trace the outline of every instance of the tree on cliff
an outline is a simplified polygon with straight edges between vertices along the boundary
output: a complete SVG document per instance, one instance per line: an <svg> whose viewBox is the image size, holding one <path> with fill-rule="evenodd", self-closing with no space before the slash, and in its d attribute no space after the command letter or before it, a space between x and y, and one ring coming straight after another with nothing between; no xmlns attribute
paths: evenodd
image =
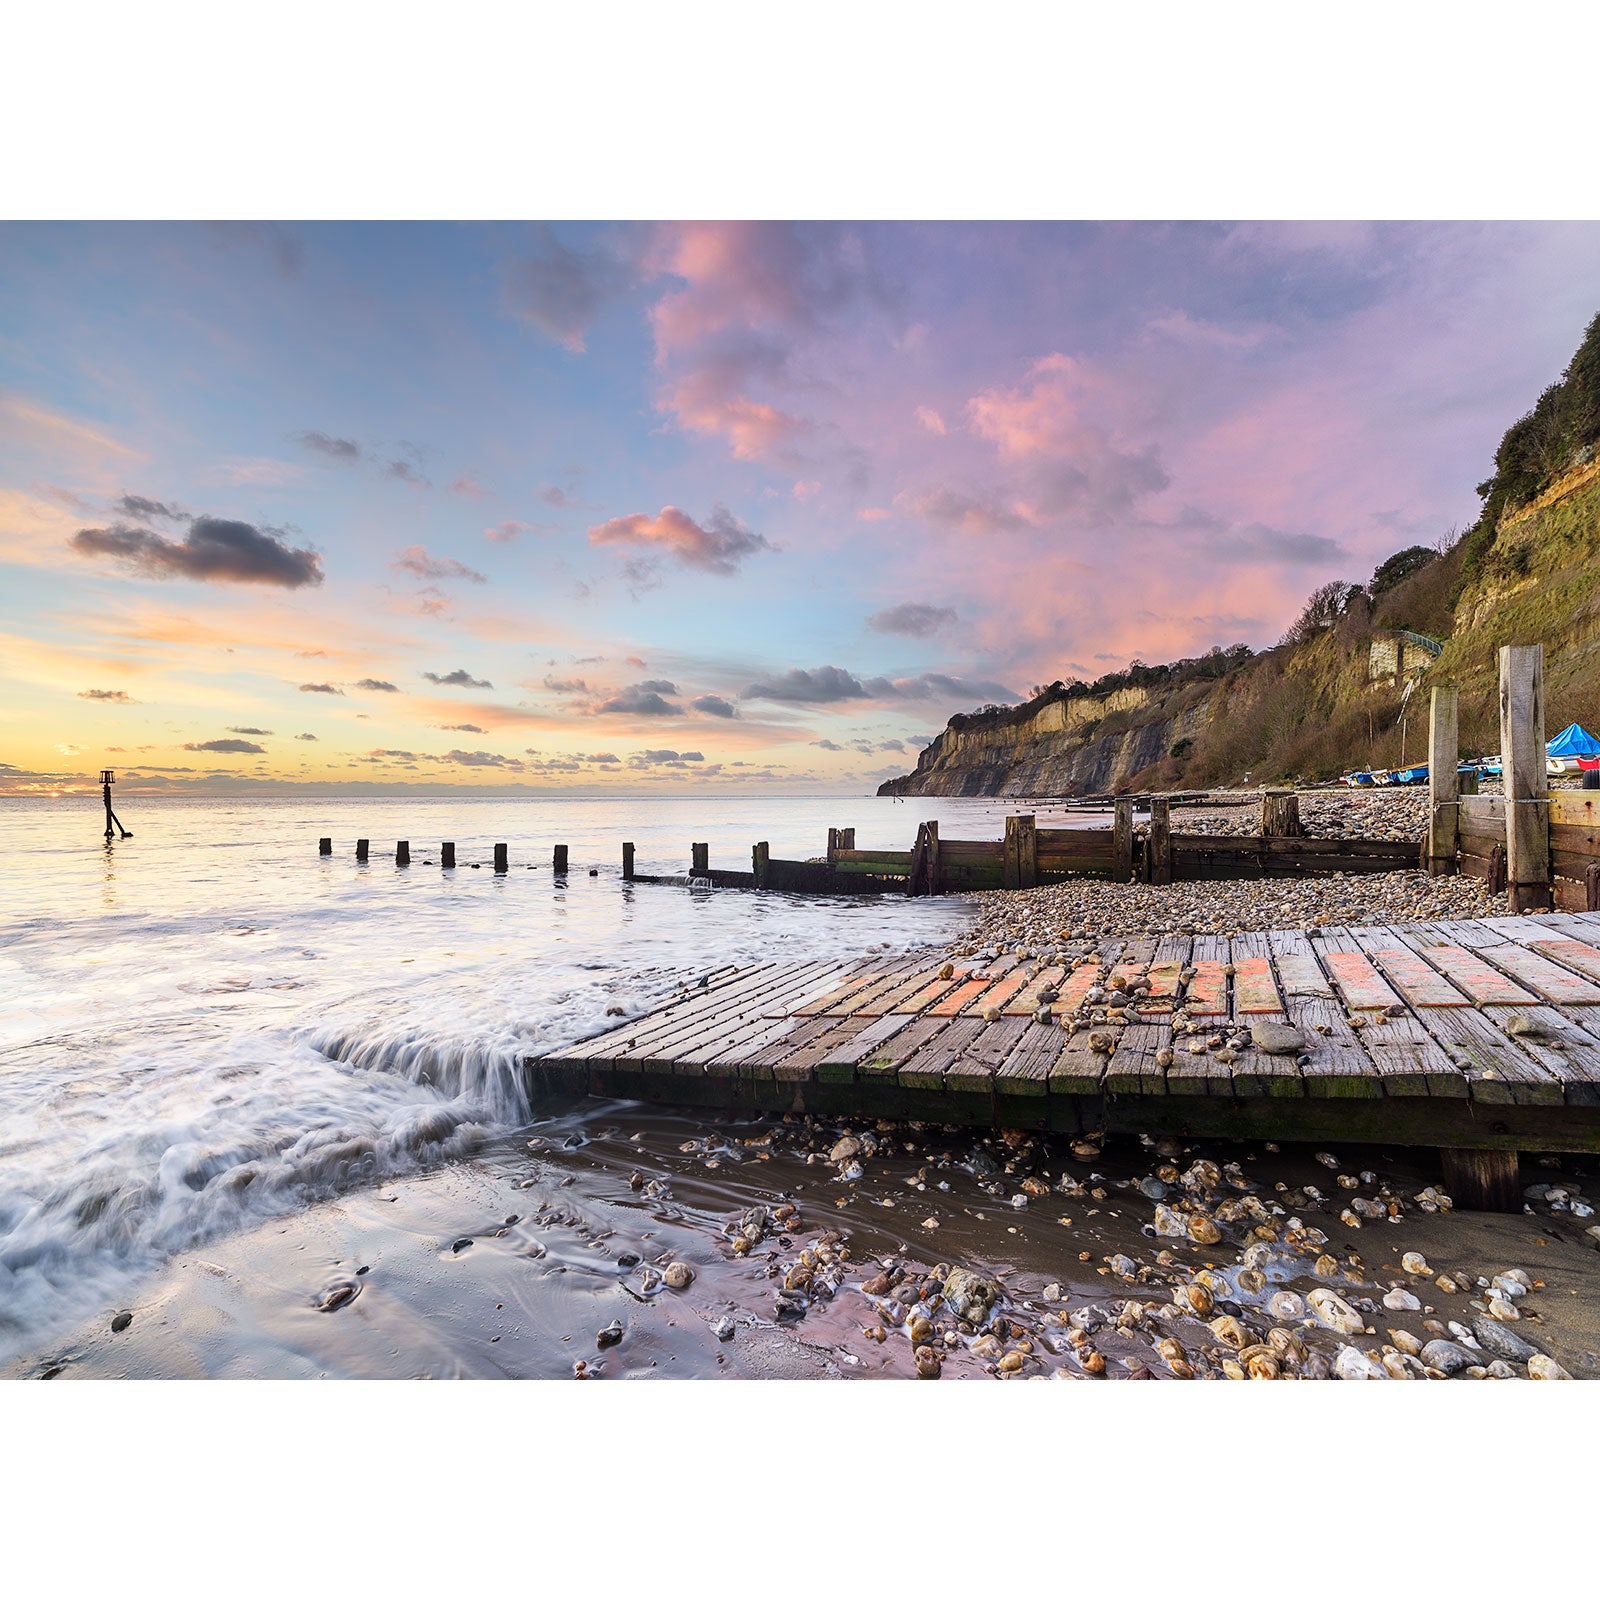
<svg viewBox="0 0 1600 1600"><path fill-rule="evenodd" d="M1280 642L1287 645L1303 643L1334 624L1357 596L1364 592L1358 585L1342 580L1334 580L1318 588L1308 599L1301 613Z"/></svg>

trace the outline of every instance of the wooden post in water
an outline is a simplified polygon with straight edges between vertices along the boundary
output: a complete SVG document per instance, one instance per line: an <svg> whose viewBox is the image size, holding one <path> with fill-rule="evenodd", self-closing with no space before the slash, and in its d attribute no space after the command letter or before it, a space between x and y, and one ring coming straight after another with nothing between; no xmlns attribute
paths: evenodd
<svg viewBox="0 0 1600 1600"><path fill-rule="evenodd" d="M854 850L856 846L856 831L854 827L838 829L838 847L843 850Z"/></svg>
<svg viewBox="0 0 1600 1600"><path fill-rule="evenodd" d="M554 846L553 851L553 874L564 877L568 871L568 847L563 844Z"/></svg>
<svg viewBox="0 0 1600 1600"><path fill-rule="evenodd" d="M694 843L691 847L691 876L706 876L709 872L709 847L707 843Z"/></svg>
<svg viewBox="0 0 1600 1600"><path fill-rule="evenodd" d="M332 841L331 837L323 837L319 839L319 856L330 856L332 853Z"/></svg>
<svg viewBox="0 0 1600 1600"><path fill-rule="evenodd" d="M1543 645L1504 646L1499 651L1501 751L1506 814L1508 908L1513 914L1551 906L1547 754L1544 727Z"/></svg>
<svg viewBox="0 0 1600 1600"><path fill-rule="evenodd" d="M369 841L363 838L356 841L356 859L358 863L367 863L369 852Z"/></svg>
<svg viewBox="0 0 1600 1600"><path fill-rule="evenodd" d="M1458 727L1458 691L1453 685L1435 685L1430 697L1429 770L1430 820L1426 852L1428 873L1432 876L1453 875L1458 869L1460 808L1458 774L1459 750Z"/></svg>
<svg viewBox="0 0 1600 1600"><path fill-rule="evenodd" d="M1445 1187L1454 1202L1465 1209L1506 1212L1521 1211L1523 1202L1519 1174L1519 1161L1517 1151L1445 1148L1441 1152Z"/></svg>
<svg viewBox="0 0 1600 1600"><path fill-rule="evenodd" d="M826 860L831 867L835 864L838 851L841 847L840 840L840 829L833 827L829 827L827 836Z"/></svg>
<svg viewBox="0 0 1600 1600"><path fill-rule="evenodd" d="M409 841L397 841L395 859L397 867L405 867L410 865Z"/></svg>
<svg viewBox="0 0 1600 1600"><path fill-rule="evenodd" d="M926 824L927 849L926 854L926 892L932 896L943 895L944 889L938 821L931 821Z"/></svg>
<svg viewBox="0 0 1600 1600"><path fill-rule="evenodd" d="M1261 833L1269 837L1300 837L1305 833L1298 814L1298 795L1291 791L1269 790L1264 792L1261 804Z"/></svg>
<svg viewBox="0 0 1600 1600"><path fill-rule="evenodd" d="M1113 826L1113 850L1115 862L1115 881L1126 882L1131 879L1133 859L1133 802L1131 798L1117 798L1114 803Z"/></svg>
<svg viewBox="0 0 1600 1600"><path fill-rule="evenodd" d="M508 846L504 843L495 843L494 848L494 860L493 871L498 874L508 873Z"/></svg>
<svg viewBox="0 0 1600 1600"><path fill-rule="evenodd" d="M441 868L454 869L456 865L455 854L455 844L451 842L443 842L440 847L441 857Z"/></svg>
<svg viewBox="0 0 1600 1600"><path fill-rule="evenodd" d="M622 846L622 877L625 882L633 881L634 876L634 852L635 848L633 842L624 842Z"/></svg>
<svg viewBox="0 0 1600 1600"><path fill-rule="evenodd" d="M1158 795L1151 798L1151 819L1148 856L1149 881L1154 884L1170 884L1172 880L1171 834L1170 823L1170 801L1168 796Z"/></svg>
<svg viewBox="0 0 1600 1600"><path fill-rule="evenodd" d="M1007 816L1005 823L1003 874L1003 887L1010 889L1033 888L1037 883L1037 837L1035 816L1031 814Z"/></svg>
<svg viewBox="0 0 1600 1600"><path fill-rule="evenodd" d="M768 842L759 842L752 847L752 869L755 882L755 886L758 890L765 889L767 885L770 855Z"/></svg>

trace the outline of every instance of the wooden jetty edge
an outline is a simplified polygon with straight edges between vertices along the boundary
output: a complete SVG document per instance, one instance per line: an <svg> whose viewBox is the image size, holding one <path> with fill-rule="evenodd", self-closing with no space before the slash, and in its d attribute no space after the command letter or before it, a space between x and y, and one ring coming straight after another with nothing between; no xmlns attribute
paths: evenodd
<svg viewBox="0 0 1600 1600"><path fill-rule="evenodd" d="M987 963L880 958L724 968L649 1013L525 1064L541 1088L749 1111L809 1111L1041 1129L1380 1143L1439 1148L1453 1193L1468 1206L1514 1195L1517 1150L1600 1152L1600 913L1559 913L1468 921L1209 936L1076 941L1062 964L1047 967L1009 955ZM1189 1049L1197 1035L1174 1030L1177 1010L1204 1026L1274 1022L1300 1029L1305 1043L1297 1058L1246 1045L1235 1056ZM1062 1026L1094 982L1148 980L1116 1023ZM1058 990L1043 1022L1039 996Z"/></svg>

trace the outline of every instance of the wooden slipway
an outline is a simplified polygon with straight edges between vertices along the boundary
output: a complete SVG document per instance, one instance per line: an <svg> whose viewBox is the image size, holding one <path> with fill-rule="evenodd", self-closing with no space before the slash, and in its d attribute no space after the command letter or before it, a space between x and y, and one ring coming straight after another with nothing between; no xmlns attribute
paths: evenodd
<svg viewBox="0 0 1600 1600"><path fill-rule="evenodd" d="M1123 1027L1069 1031L1054 1019L1075 1006L1097 967L1040 967L1007 956L990 963L957 962L949 978L927 957L723 968L650 1013L526 1064L546 1087L722 1108L904 1117L946 1123L1424 1145L1468 1151L1600 1151L1600 912L1403 925L1093 942L1061 946L1152 984ZM1180 1002L1198 1022L1287 1022L1308 1041L1301 1060L1246 1047L1231 1063L1190 1051L1188 1035L1173 1036L1171 1013ZM1051 1024L1037 1021L1039 991L1057 987ZM1104 1032L1116 1040L1109 1053L1090 1043Z"/></svg>

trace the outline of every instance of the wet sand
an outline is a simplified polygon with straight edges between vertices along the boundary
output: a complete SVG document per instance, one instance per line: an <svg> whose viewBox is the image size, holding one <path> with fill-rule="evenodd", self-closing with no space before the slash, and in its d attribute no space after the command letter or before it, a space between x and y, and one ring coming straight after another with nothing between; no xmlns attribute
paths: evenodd
<svg viewBox="0 0 1600 1600"><path fill-rule="evenodd" d="M1577 1378L1600 1376L1600 1252L1586 1232L1596 1220L1537 1202L1533 1216L1427 1212L1441 1180L1423 1152L1339 1147L1322 1153L1252 1144L1112 1142L1102 1150L1036 1135L990 1136L909 1125L721 1121L617 1102L580 1101L480 1150L475 1158L349 1195L173 1258L136 1299L4 1369L5 1377L912 1377L932 1366L945 1377L1227 1377L1277 1329L1277 1376L1319 1376L1346 1344L1372 1353L1426 1343L1469 1325L1486 1303L1473 1281L1520 1268L1532 1285L1508 1327ZM1333 1288L1372 1331L1340 1336L1309 1314L1283 1319L1268 1310L1272 1295ZM1600 1190L1595 1161L1524 1159L1523 1183L1564 1184L1580 1206ZM974 1270L1001 1291L992 1316L960 1319L950 1266ZM1153 1232L1159 1216L1192 1218L1209 1244ZM1356 1201L1382 1216L1353 1229L1340 1219ZM1397 1290L1419 1300L1415 1311L1382 1305ZM1427 1275L1402 1267L1405 1252L1426 1256ZM1444 1293L1438 1274L1462 1280L1459 1293Z"/></svg>

